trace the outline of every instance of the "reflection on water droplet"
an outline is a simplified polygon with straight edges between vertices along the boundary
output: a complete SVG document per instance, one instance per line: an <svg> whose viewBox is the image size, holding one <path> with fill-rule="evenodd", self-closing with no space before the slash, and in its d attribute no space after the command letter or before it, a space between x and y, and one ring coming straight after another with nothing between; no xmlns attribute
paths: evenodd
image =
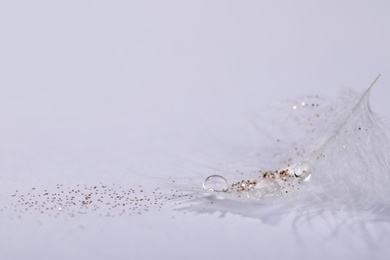
<svg viewBox="0 0 390 260"><path fill-rule="evenodd" d="M301 161L303 162L300 162L295 166L294 171L295 177L298 177L303 178L304 181L308 181L313 171L313 167L312 164L306 161Z"/></svg>
<svg viewBox="0 0 390 260"><path fill-rule="evenodd" d="M203 189L207 191L222 192L226 192L228 189L228 183L226 179L223 176L219 175L211 175L204 180L203 185Z"/></svg>

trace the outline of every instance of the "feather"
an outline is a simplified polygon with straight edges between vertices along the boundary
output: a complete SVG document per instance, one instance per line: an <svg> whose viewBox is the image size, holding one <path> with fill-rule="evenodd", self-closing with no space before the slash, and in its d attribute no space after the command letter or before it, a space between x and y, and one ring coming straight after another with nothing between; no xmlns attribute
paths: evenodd
<svg viewBox="0 0 390 260"><path fill-rule="evenodd" d="M390 197L390 166L389 157L390 145L387 127L379 117L371 111L369 104L370 92L378 77L369 88L361 94L346 90L334 102L328 102L317 96L308 96L298 102L276 102L263 114L254 121L256 131L262 135L258 147L243 160L239 162L221 169L222 174L209 176L203 184L203 191L197 191L199 198L183 208L199 212L209 212L234 213L259 218L268 223L277 223L284 215L294 212L301 216L309 216L331 212L340 215L364 217L365 220L381 220L390 221L390 211L389 207ZM237 172L243 173L237 177Z"/></svg>

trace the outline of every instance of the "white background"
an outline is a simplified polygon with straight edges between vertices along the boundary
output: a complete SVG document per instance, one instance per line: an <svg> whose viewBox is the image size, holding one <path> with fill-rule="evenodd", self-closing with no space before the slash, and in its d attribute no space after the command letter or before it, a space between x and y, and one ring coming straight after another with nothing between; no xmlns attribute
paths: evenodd
<svg viewBox="0 0 390 260"><path fill-rule="evenodd" d="M388 104L390 80L390 5L388 1L104 1L79 1L1 1L0 7L0 206L9 205L13 190L62 183L117 182L135 184L142 174L158 177L191 177L193 170L180 168L180 156L187 158L207 158L215 164L233 149L223 149L209 143L234 137L233 143L249 144L250 140L240 130L250 113L273 101L310 94L335 97L341 87L364 90L380 72L382 76L372 93L372 108L385 117L390 117ZM369 257L386 258L386 250L367 244L348 246L339 241L354 240L348 233L330 241L313 229L306 228L297 247L290 218L276 225L263 224L259 219L228 215L220 219L217 214L206 215L166 213L144 215L138 218L114 220L90 219L86 215L68 223L39 216L12 221L12 212L0 211L0 259L106 259L111 256L121 259L150 259L154 258L189 259L215 258L236 259L279 257L290 258L324 258L342 256L356 259Z"/></svg>

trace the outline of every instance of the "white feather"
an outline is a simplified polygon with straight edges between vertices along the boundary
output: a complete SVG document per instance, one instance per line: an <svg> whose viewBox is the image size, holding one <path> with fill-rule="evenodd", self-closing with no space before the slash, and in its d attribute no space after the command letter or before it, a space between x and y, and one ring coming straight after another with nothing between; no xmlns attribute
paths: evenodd
<svg viewBox="0 0 390 260"><path fill-rule="evenodd" d="M379 117L371 111L369 104L369 95L375 80L368 90L361 94L346 90L336 101L326 102L316 96L309 96L296 102L287 102L277 103L256 121L257 131L267 137L261 139L261 145L244 160L220 170L230 183L230 189L226 192L203 191L198 201L185 208L200 212L220 212L224 214L228 212L259 218L267 222L276 222L287 213L294 212L301 216L330 212L363 217L367 219L379 219L390 221L390 167L389 157L390 147L388 129ZM275 175L275 180L281 189L254 197L252 190L263 190L264 173L269 170ZM301 162L306 162L313 167L310 182L306 183L299 178L293 176L294 167ZM282 169L288 169L291 177L283 178L278 175ZM242 183L244 188L237 189ZM243 171L243 175L236 174Z"/></svg>

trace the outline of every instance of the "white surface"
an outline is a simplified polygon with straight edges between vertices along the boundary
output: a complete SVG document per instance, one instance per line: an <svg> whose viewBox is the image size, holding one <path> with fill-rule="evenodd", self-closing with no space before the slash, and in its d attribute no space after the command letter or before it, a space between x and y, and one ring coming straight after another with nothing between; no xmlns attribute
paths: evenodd
<svg viewBox="0 0 390 260"><path fill-rule="evenodd" d="M324 222L315 222L313 229L303 224L299 244L292 225L293 216L275 225L264 224L255 218L246 218L229 214L219 219L218 214L202 215L177 213L169 209L130 218L107 219L86 215L68 221L37 215L17 219L9 205L13 191L64 183L69 185L105 182L132 186L149 179L145 176L180 178L207 176L209 172L195 172L184 161L189 158L197 162L206 157L208 165L240 156L240 151L222 142L233 138L232 143L251 143L240 128L245 128L248 115L257 111L271 101L309 94L335 96L341 86L364 90L380 72L382 76L372 94L372 105L374 110L389 118L388 102L390 81L390 39L388 26L390 22L390 4L386 1L177 1L67 1L61 4L50 1L4 2L0 3L0 145L0 207L9 206L0 213L0 259L105 259L109 257L120 259L142 259L163 258L180 259L223 258L227 259L266 258L315 258L344 257L356 259L385 259L389 252L379 245L362 242L350 229L332 240L320 233L328 233Z"/></svg>

